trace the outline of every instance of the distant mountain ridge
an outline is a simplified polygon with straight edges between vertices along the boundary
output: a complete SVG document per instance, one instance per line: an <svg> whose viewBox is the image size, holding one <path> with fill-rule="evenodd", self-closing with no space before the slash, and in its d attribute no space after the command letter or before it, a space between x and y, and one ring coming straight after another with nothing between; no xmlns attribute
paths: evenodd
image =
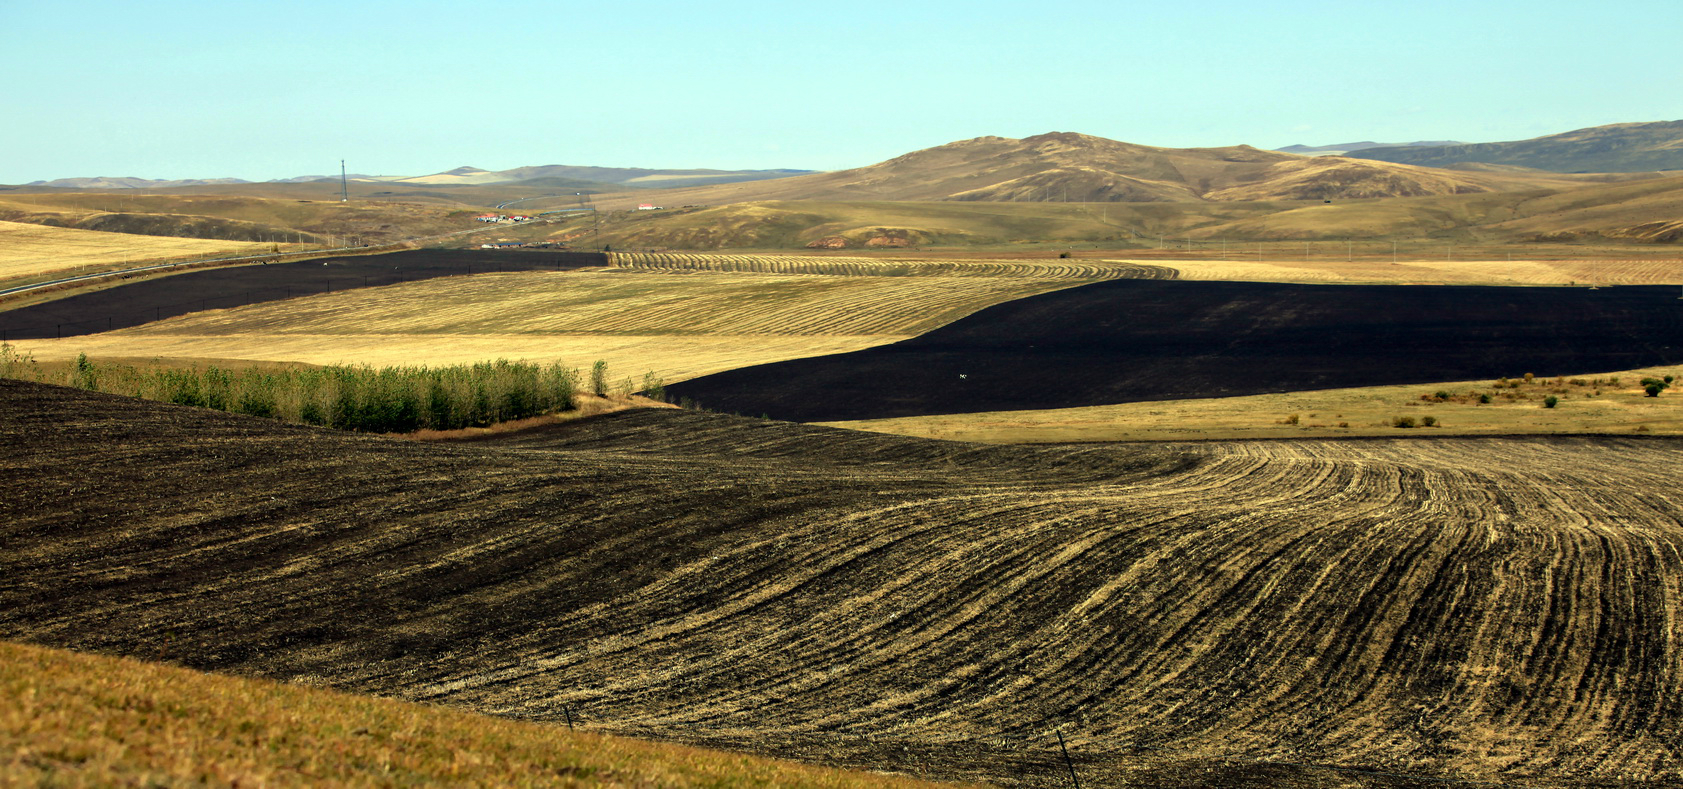
<svg viewBox="0 0 1683 789"><path fill-rule="evenodd" d="M347 180L364 183L392 183L435 186L476 185L519 182L544 179L552 185L647 188L773 179L808 174L814 171L793 169L742 170L617 168L586 166L545 165L520 167L501 171L490 171L470 166L459 167L440 173L419 176L349 175ZM340 180L338 175L309 175L258 182L235 178L158 180L133 177L84 177L34 181L24 186L81 189L157 189L174 187L263 183L301 183Z"/></svg>
<svg viewBox="0 0 1683 789"><path fill-rule="evenodd" d="M1375 148L1388 147L1435 147L1466 144L1458 141L1418 141L1407 143L1384 143L1369 141L1315 146L1296 144L1276 149L1277 151L1302 155L1338 155Z"/></svg>
<svg viewBox="0 0 1683 789"><path fill-rule="evenodd" d="M1520 141L1427 146L1378 147L1350 151L1350 157L1429 167L1445 167L1466 162L1515 166L1564 173L1608 173L1683 170L1683 120L1642 123L1621 123L1587 128Z"/></svg>
<svg viewBox="0 0 1683 789"><path fill-rule="evenodd" d="M1245 146L1177 149L1141 145L1071 132L1051 132L1020 139L984 136L915 151L866 167L752 183L667 190L654 199L669 205L707 205L774 200L863 201L1094 202L1205 202L1360 199L1460 194L1567 185L1595 177L1534 173L1497 168L1438 169L1336 156L1309 157Z"/></svg>

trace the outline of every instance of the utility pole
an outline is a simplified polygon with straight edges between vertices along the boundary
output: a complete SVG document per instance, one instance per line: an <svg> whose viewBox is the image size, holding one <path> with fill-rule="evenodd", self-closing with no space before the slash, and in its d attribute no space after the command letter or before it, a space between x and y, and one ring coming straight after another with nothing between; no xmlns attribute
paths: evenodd
<svg viewBox="0 0 1683 789"><path fill-rule="evenodd" d="M341 159L341 202L348 202L348 182L345 165L345 160Z"/></svg>

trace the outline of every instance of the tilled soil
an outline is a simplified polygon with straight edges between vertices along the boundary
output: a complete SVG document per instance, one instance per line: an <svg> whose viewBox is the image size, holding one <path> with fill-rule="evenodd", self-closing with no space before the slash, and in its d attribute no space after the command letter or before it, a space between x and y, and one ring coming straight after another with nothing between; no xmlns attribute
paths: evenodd
<svg viewBox="0 0 1683 789"><path fill-rule="evenodd" d="M1677 635L1683 592L1683 483L1678 440L1614 438L1377 440L1100 447L999 447L932 441L671 410L624 411L478 443L441 445L349 434L3 380L0 387L0 636L552 720L571 716L601 730L746 749L821 762L1029 786L1068 785L1056 734L1060 727L1084 785L1254 786L1624 785L1683 781L1683 664Z"/></svg>
<svg viewBox="0 0 1683 789"><path fill-rule="evenodd" d="M1034 296L994 306L913 339L844 354L793 360L719 373L671 385L667 391L710 410L807 422L1087 406L1132 402L1520 376L1579 375L1683 362L1683 304L1671 287L1570 288L1441 286L1329 285L1120 279Z"/></svg>
<svg viewBox="0 0 1683 789"><path fill-rule="evenodd" d="M607 256L600 253L534 250L486 250L422 249L375 255L351 256L199 270L83 293L0 313L0 335L11 340L77 336L128 327L208 309L221 309L357 288L381 286L424 279L502 271L560 270L607 265Z"/></svg>

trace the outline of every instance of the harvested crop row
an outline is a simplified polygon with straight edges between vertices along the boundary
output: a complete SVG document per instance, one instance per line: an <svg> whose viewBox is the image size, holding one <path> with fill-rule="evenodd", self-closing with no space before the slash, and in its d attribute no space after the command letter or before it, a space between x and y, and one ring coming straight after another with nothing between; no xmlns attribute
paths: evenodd
<svg viewBox="0 0 1683 789"><path fill-rule="evenodd" d="M1069 281L1050 279L932 277L904 280L778 275L641 271L585 271L569 273L528 272L435 280L199 314L131 330L135 335L304 334L762 334L785 335L866 334L906 335L920 333L984 306L1070 285Z"/></svg>
<svg viewBox="0 0 1683 789"><path fill-rule="evenodd" d="M1674 636L1683 593L1683 508L1665 493L1683 484L1673 440L1494 439L1021 448L935 442L680 411L622 412L482 445L430 446L319 431L0 381L0 454L0 483L13 490L0 523L0 634L288 678L523 717L583 716L593 727L812 758L1035 786L1066 785L1067 775L1047 769L1060 726L1089 784L1177 784L1171 766L1226 756L1413 774L1379 786L1431 786L1435 779L1658 782L1682 780L1683 660ZM52 473L73 458L78 475Z"/></svg>
<svg viewBox="0 0 1683 789"><path fill-rule="evenodd" d="M614 253L613 260L616 267L637 269L711 271L775 274L801 274L837 276L950 277L1022 277L1040 279L1070 279L1091 281L1122 278L1149 279L1174 278L1174 271L1165 267L1115 261L1094 262L1074 260L967 260L963 261L802 256L794 255L742 255L675 253Z"/></svg>

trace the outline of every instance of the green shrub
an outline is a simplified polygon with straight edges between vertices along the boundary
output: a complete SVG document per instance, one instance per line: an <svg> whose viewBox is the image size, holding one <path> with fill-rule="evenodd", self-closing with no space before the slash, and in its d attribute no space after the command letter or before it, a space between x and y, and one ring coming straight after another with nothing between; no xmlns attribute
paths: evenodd
<svg viewBox="0 0 1683 789"><path fill-rule="evenodd" d="M109 393L342 429L375 432L409 432L423 428L447 430L483 425L575 408L578 372L554 362L547 366L506 360L441 368L341 366L300 370L150 369L95 363L80 357L65 378L56 378L53 383L69 382ZM36 380L46 378L32 362L26 365L6 346L0 348L0 362L8 376Z"/></svg>
<svg viewBox="0 0 1683 789"><path fill-rule="evenodd" d="M591 375L591 390L594 395L598 397L605 397L607 394L607 363L603 360L598 360L593 364Z"/></svg>

